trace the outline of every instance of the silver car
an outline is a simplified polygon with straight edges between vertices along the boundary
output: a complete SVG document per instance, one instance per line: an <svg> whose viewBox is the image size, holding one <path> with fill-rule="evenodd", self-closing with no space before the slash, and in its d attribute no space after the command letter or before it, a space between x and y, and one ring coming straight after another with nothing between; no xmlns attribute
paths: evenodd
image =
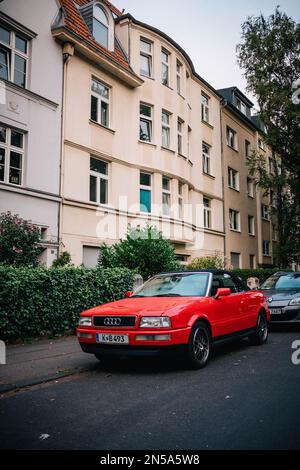
<svg viewBox="0 0 300 470"><path fill-rule="evenodd" d="M268 305L271 315L270 321L273 323L292 323L300 322L300 272L277 272L266 280L262 285L261 288L268 301Z"/></svg>

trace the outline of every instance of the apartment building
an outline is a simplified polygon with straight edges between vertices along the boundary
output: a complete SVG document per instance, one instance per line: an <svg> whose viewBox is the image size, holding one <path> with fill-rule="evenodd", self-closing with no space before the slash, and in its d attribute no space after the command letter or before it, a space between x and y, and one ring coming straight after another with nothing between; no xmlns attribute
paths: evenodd
<svg viewBox="0 0 300 470"><path fill-rule="evenodd" d="M63 247L70 252L74 263L92 266L96 264L101 242L113 243L125 235L128 224L142 226L148 223L157 226L174 245L178 259L185 263L191 257L224 252L223 199L222 181L220 124L220 95L196 73L191 60L182 48L162 32L135 19L130 15L123 15L107 1L60 0L61 8L52 25L52 34L57 43L61 44L64 58L64 111L63 126L61 239Z"/></svg>
<svg viewBox="0 0 300 470"><path fill-rule="evenodd" d="M273 264L272 251L272 228L273 224L271 207L274 201L270 201L270 195L266 194L254 184L253 178L249 174L247 164L247 158L253 151L261 153L268 162L271 158L271 152L265 145L263 141L264 133L264 128L257 118L251 114L253 103L236 87L225 88L217 91L225 98L221 105L223 160L224 188L225 240L225 255L230 265L236 268L255 268L259 266L269 266Z"/></svg>
<svg viewBox="0 0 300 470"><path fill-rule="evenodd" d="M21 1L3 0L0 5L0 212L11 211L30 221L40 228L42 245L45 248L40 261L50 267L57 255L58 247L59 191L59 174L61 138L62 62L61 47L53 41L50 25L57 12L57 4L55 0L43 0L43 2L32 0Z"/></svg>

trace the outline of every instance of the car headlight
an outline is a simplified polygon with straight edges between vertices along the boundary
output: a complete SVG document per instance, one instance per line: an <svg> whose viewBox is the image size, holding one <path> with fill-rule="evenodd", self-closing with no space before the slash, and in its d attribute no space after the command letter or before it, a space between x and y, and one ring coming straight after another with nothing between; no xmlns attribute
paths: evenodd
<svg viewBox="0 0 300 470"><path fill-rule="evenodd" d="M92 326L92 318L90 317L80 317L79 322L79 326L88 327Z"/></svg>
<svg viewBox="0 0 300 470"><path fill-rule="evenodd" d="M293 299L289 302L289 305L300 305L300 297L297 297Z"/></svg>
<svg viewBox="0 0 300 470"><path fill-rule="evenodd" d="M142 328L167 328L171 327L171 321L169 317L142 317L139 326Z"/></svg>

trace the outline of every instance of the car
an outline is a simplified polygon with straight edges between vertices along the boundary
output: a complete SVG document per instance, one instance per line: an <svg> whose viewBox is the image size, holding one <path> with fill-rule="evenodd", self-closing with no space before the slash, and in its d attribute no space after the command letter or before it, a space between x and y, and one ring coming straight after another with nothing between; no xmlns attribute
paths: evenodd
<svg viewBox="0 0 300 470"><path fill-rule="evenodd" d="M210 358L213 345L238 338L249 337L254 344L261 345L267 341L270 315L264 295L259 291L251 291L241 280L225 270L199 270L156 274L133 293L128 291L124 299L98 306L81 313L77 333L82 350L87 353L91 353L101 360L115 356L129 356L136 355L157 356L163 354L178 353L184 356L193 368L203 368Z"/></svg>
<svg viewBox="0 0 300 470"><path fill-rule="evenodd" d="M266 297L271 316L269 320L273 323L300 323L300 272L279 271L271 276L262 284L261 289Z"/></svg>

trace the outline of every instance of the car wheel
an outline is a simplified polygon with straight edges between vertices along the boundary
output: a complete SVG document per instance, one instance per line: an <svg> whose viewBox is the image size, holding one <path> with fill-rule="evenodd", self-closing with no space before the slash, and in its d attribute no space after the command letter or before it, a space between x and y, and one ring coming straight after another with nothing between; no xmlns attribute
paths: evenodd
<svg viewBox="0 0 300 470"><path fill-rule="evenodd" d="M205 367L210 358L211 348L211 333L209 328L206 324L202 322L198 322L192 329L189 340L188 347L187 358L190 366L195 369L199 369Z"/></svg>
<svg viewBox="0 0 300 470"><path fill-rule="evenodd" d="M266 343L268 339L268 323L266 314L262 311L258 316L255 332L251 338L251 342L256 345L261 345Z"/></svg>

